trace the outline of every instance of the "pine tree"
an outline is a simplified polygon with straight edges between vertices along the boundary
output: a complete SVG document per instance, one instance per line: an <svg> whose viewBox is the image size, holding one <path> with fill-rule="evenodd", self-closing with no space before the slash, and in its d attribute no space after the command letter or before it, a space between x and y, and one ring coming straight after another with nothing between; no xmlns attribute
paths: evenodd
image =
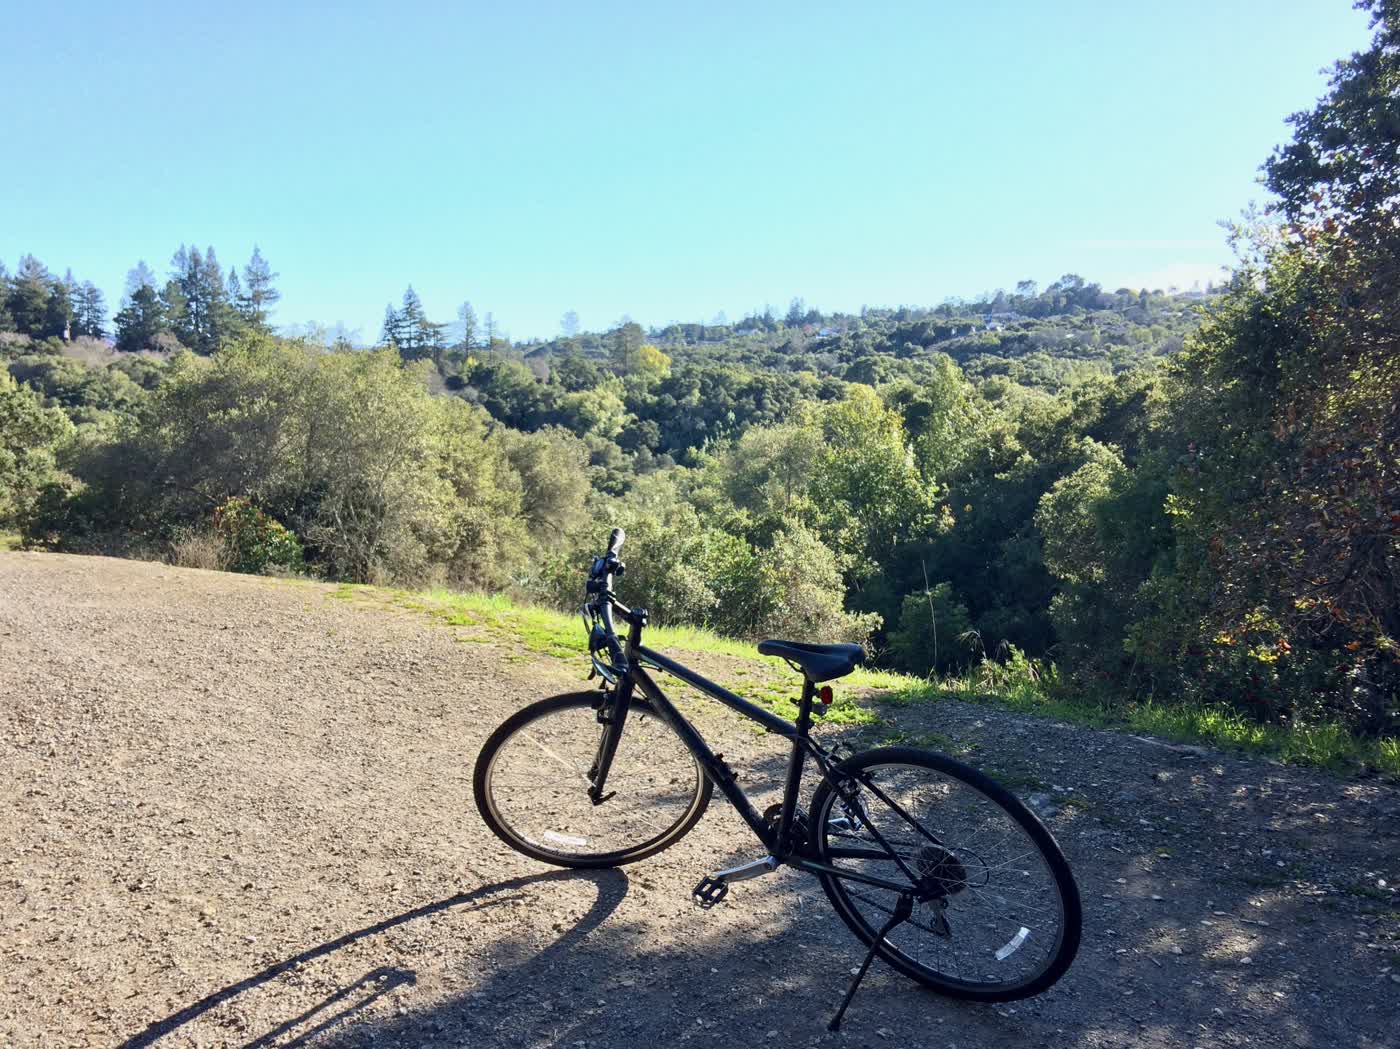
<svg viewBox="0 0 1400 1049"><path fill-rule="evenodd" d="M198 351L198 344L205 325L207 302L202 290L203 259L196 247L188 249L182 244L171 260L171 280L167 283L163 297L168 320L173 333L184 346Z"/></svg>
<svg viewBox="0 0 1400 1049"><path fill-rule="evenodd" d="M239 334L243 326L243 320L234 303L229 297L227 283L218 261L213 245L207 247L204 259L201 284L207 298L206 321L201 352L212 354Z"/></svg>
<svg viewBox="0 0 1400 1049"><path fill-rule="evenodd" d="M381 344L389 347L398 348L402 339L402 327L399 315L392 304L387 304L383 326L380 338Z"/></svg>
<svg viewBox="0 0 1400 1049"><path fill-rule="evenodd" d="M106 334L107 308L103 294L90 280L83 284L74 297L75 311L74 335L80 335L95 338L104 338Z"/></svg>
<svg viewBox="0 0 1400 1049"><path fill-rule="evenodd" d="M189 338L188 307L187 301L178 281L168 280L158 296L165 330L184 346L191 348L185 340Z"/></svg>
<svg viewBox="0 0 1400 1049"><path fill-rule="evenodd" d="M157 348L157 336L170 330L166 316L165 302L150 284L140 283L128 297L127 304L115 316L116 336L116 348L121 351L132 352Z"/></svg>
<svg viewBox="0 0 1400 1049"><path fill-rule="evenodd" d="M129 270L126 276L122 305L133 296L138 289L144 286L155 290L157 286L157 279L155 274L144 260L139 260L136 266Z"/></svg>
<svg viewBox="0 0 1400 1049"><path fill-rule="evenodd" d="M226 299L238 311L245 321L249 319L245 312L243 291L236 267L230 267L225 284Z"/></svg>
<svg viewBox="0 0 1400 1049"><path fill-rule="evenodd" d="M73 301L76 290L76 282L70 268L62 278L55 278L51 280L45 305L45 315L41 335L45 337L57 337L66 341L71 338L75 310Z"/></svg>
<svg viewBox="0 0 1400 1049"><path fill-rule="evenodd" d="M410 284L404 295L401 308L397 313L398 337L395 341L401 355L406 361L439 356L444 346L445 326L431 322L427 317L420 298Z"/></svg>
<svg viewBox="0 0 1400 1049"><path fill-rule="evenodd" d="M198 248L182 246L172 258L172 276L164 294L168 322L173 332L182 344L200 354L211 355L237 334L241 326L241 318L229 301L227 285L214 248L210 245L202 255Z"/></svg>
<svg viewBox="0 0 1400 1049"><path fill-rule="evenodd" d="M273 282L279 275L271 271L270 266L261 255L259 247L255 245L252 255L243 272L244 289L241 297L236 302L247 321L255 330L270 334L271 328L269 317L271 309L281 298L281 293L275 287Z"/></svg>
<svg viewBox="0 0 1400 1049"><path fill-rule="evenodd" d="M474 309L469 301L464 301L458 308L457 315L462 327L462 335L459 346L465 356L475 347L478 336L478 322Z"/></svg>
<svg viewBox="0 0 1400 1049"><path fill-rule="evenodd" d="M53 279L46 267L32 255L25 255L21 260L17 272L11 280L6 306L18 332L37 338L43 337L49 296Z"/></svg>
<svg viewBox="0 0 1400 1049"><path fill-rule="evenodd" d="M11 283L5 263L0 259L0 332L14 331L14 320L8 308L8 301L11 289Z"/></svg>

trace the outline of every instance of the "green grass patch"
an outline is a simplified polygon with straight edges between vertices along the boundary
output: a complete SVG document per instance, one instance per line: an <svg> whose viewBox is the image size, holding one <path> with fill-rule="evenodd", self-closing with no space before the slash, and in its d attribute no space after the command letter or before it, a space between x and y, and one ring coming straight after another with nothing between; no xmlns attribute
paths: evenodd
<svg viewBox="0 0 1400 1049"><path fill-rule="evenodd" d="M1371 740L1354 737L1338 724L1286 727L1257 724L1223 707L1145 703L1117 707L1046 686L1041 665L1027 662L1026 667L935 680L862 667L836 685L837 699L825 713L826 722L843 725L876 725L881 719L866 701L899 706L929 703L947 696L1088 727L1126 730L1182 743L1204 744L1274 758L1285 763L1348 772L1369 768L1400 780L1400 738ZM475 628L483 633L471 640L518 643L530 652L566 659L587 654L587 639L578 615L518 603L505 596L437 590L426 594L389 592L395 605L431 616L449 626ZM768 672L786 673L781 661L758 656L754 642L726 638L699 627L648 627L646 643L659 650L721 655L748 661L753 667L733 670L740 694L786 718L796 717L798 682L773 685ZM329 595L344 601L376 588L342 585Z"/></svg>
<svg viewBox="0 0 1400 1049"><path fill-rule="evenodd" d="M14 551L20 549L22 542L22 538L19 533L0 531L0 552Z"/></svg>

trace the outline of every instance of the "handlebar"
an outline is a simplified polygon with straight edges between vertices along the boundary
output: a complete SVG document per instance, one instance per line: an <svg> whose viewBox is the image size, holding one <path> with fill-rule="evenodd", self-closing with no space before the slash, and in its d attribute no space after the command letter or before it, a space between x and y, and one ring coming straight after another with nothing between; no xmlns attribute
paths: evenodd
<svg viewBox="0 0 1400 1049"><path fill-rule="evenodd" d="M627 622L634 622L635 616L631 609L619 602L613 592L614 575L621 575L626 569L618 556L625 540L625 531L621 528L614 528L611 532L606 554L594 559L586 588L585 621L590 616L602 625L603 637L598 641L607 648L614 664L613 669L625 673L627 661L622 645L616 634L613 615L615 607ZM590 628L590 650L595 652L594 631ZM596 655L593 662L598 665Z"/></svg>

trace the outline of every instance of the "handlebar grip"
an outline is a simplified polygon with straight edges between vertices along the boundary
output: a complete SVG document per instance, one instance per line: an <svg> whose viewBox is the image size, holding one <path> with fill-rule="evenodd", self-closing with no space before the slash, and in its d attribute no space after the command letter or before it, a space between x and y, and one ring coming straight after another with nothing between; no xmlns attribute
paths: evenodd
<svg viewBox="0 0 1400 1049"><path fill-rule="evenodd" d="M610 555L617 555L620 551L625 540L625 533L623 529L619 527L613 529L610 536L608 551Z"/></svg>

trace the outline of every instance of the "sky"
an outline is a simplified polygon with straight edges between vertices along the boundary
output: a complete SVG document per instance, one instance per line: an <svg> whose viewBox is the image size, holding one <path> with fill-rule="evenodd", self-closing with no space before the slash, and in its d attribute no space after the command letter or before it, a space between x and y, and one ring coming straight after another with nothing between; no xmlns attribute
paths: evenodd
<svg viewBox="0 0 1400 1049"><path fill-rule="evenodd" d="M915 2L497 3L174 3L71 0L9 11L0 45L6 92L0 118L0 255L12 271L23 253L98 284L115 305L128 269L143 258L162 276L180 244L214 245L223 264L245 262L256 243L280 276L279 324L341 324L374 341L387 305L413 284L433 319L450 320L465 299L516 339L554 336L567 309L596 331L627 315L647 325L742 315L798 297L826 311L923 304L1073 272L1111 288L1185 286L1220 273L1231 258L1219 224L1266 197L1257 169L1289 132L1283 119L1324 93L1324 67L1367 44L1366 18L1346 0L1187 0L1149 5L1112 0Z"/></svg>

